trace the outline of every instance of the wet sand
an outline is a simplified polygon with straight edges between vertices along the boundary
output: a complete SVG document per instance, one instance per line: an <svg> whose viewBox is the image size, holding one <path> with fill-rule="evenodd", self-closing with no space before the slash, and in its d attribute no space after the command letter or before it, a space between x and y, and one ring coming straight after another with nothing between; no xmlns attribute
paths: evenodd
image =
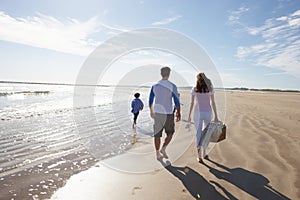
<svg viewBox="0 0 300 200"><path fill-rule="evenodd" d="M96 163L95 159L87 152L83 150L58 158L35 165L33 167L27 168L25 165L24 169L17 169L11 170L7 173L2 173L0 180L0 199L6 200L20 200L43 199L49 199L55 190L65 185L66 181L73 175L88 169Z"/></svg>

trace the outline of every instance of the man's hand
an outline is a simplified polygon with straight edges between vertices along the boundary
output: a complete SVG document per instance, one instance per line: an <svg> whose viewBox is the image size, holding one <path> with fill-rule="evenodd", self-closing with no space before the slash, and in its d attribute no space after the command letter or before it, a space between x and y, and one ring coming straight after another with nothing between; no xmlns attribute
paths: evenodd
<svg viewBox="0 0 300 200"><path fill-rule="evenodd" d="M153 110L153 105L151 103L149 106L150 113L150 117L154 119L155 114Z"/></svg>
<svg viewBox="0 0 300 200"><path fill-rule="evenodd" d="M150 112L151 119L152 117L154 120L155 114L154 112Z"/></svg>
<svg viewBox="0 0 300 200"><path fill-rule="evenodd" d="M150 117L154 119L155 114L151 108L150 111Z"/></svg>
<svg viewBox="0 0 300 200"><path fill-rule="evenodd" d="M179 122L181 120L181 116L180 112L176 112L176 122Z"/></svg>
<svg viewBox="0 0 300 200"><path fill-rule="evenodd" d="M176 106L176 122L179 122L181 119L181 111L180 113L181 110L179 105L177 108Z"/></svg>

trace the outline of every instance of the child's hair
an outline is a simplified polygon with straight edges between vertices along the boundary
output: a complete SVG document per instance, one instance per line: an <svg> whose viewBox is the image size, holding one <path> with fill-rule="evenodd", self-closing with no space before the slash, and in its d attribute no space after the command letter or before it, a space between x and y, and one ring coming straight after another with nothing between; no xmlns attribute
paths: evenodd
<svg viewBox="0 0 300 200"><path fill-rule="evenodd" d="M135 98L139 98L140 97L140 93L135 93L134 96Z"/></svg>

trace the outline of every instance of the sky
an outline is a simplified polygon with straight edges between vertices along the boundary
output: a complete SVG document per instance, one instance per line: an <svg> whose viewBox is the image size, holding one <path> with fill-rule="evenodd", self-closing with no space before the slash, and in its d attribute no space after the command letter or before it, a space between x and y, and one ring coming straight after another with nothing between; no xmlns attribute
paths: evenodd
<svg viewBox="0 0 300 200"><path fill-rule="evenodd" d="M93 51L107 40L121 33L147 27L164 28L173 30L190 38L201 46L213 62L223 83L216 86L231 87L265 88L282 89L293 89L300 90L300 0L294 0L189 0L185 1L175 0L127 0L89 0L81 1L67 0L63 1L57 0L0 0L0 44L1 48L0 61L0 81L9 81L51 82L62 83L75 83L81 68ZM116 60L101 78L101 84L116 84L130 73L141 66L169 65L176 72L184 77L186 85L194 85L197 71L188 63L172 53L155 50L142 50L135 52L130 52Z"/></svg>

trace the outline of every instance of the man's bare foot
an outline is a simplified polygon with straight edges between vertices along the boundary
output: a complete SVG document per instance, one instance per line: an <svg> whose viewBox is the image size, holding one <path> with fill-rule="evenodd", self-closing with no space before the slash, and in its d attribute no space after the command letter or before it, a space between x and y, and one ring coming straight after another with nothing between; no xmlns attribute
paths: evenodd
<svg viewBox="0 0 300 200"><path fill-rule="evenodd" d="M164 158L168 159L168 155L167 155L165 150L163 149L161 149L160 152Z"/></svg>

